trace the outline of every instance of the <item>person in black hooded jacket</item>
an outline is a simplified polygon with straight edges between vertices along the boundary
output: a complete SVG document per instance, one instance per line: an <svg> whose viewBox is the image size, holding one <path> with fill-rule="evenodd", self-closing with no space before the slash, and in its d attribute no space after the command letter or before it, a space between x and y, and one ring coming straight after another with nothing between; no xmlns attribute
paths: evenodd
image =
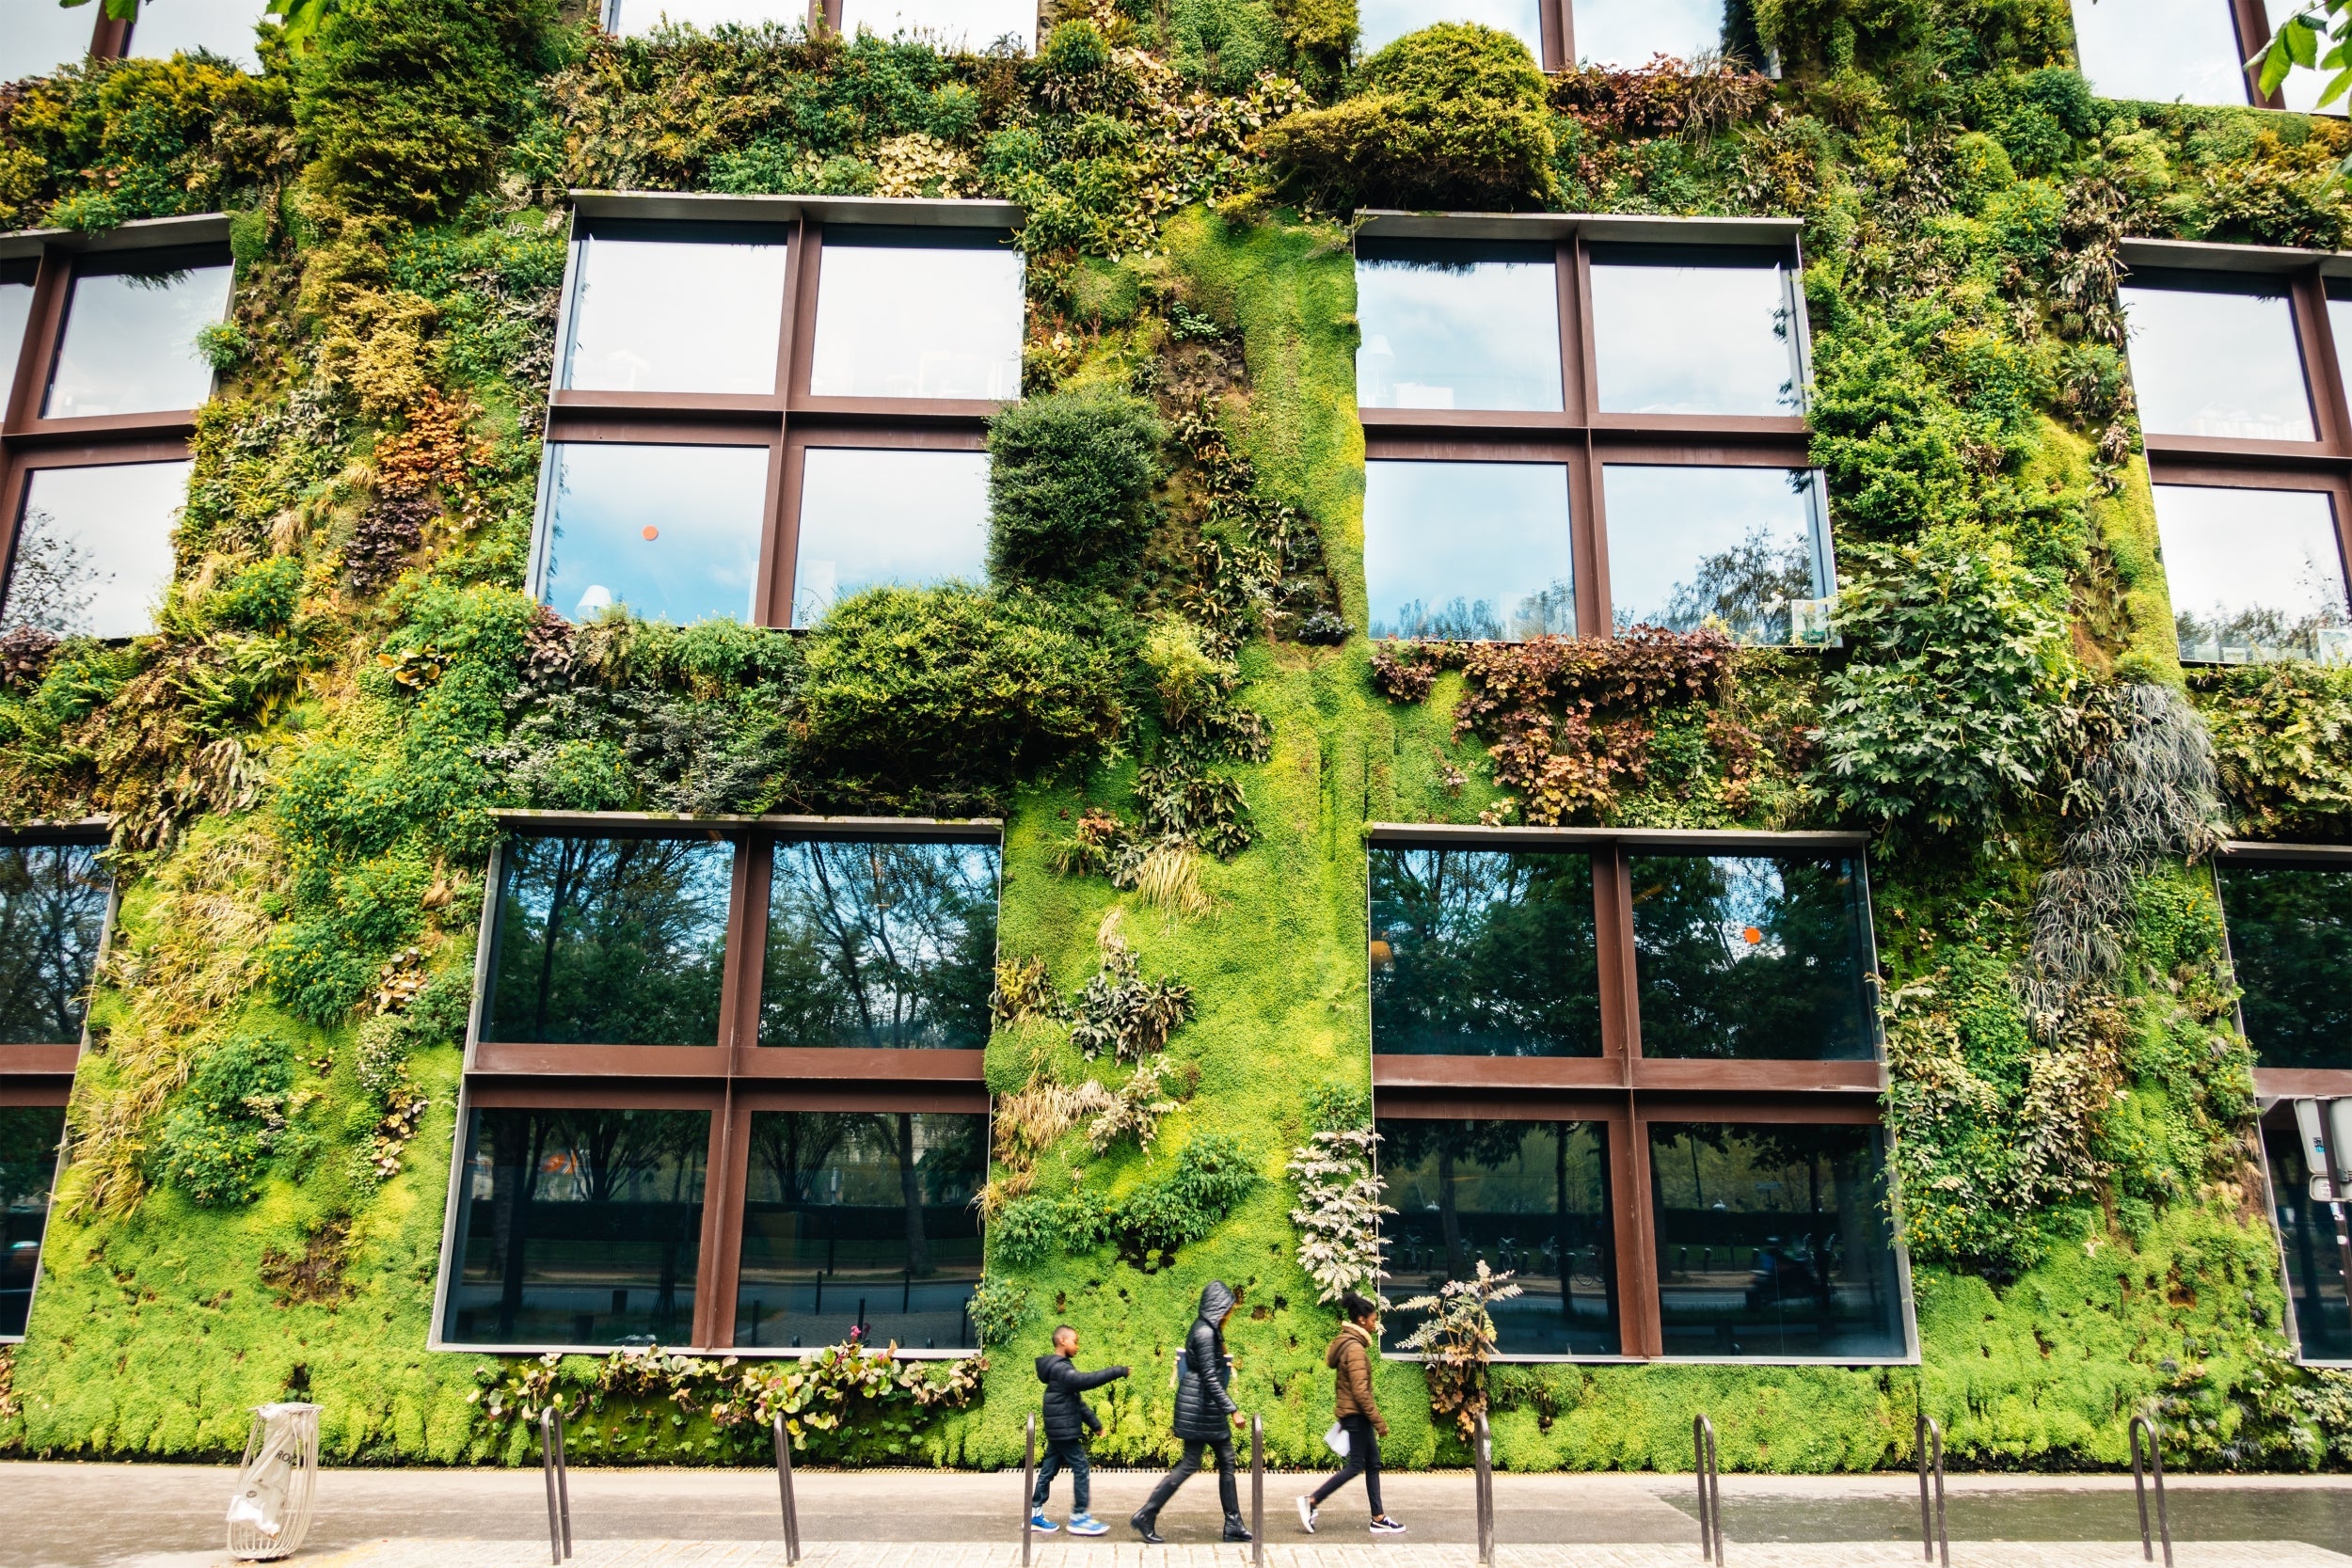
<svg viewBox="0 0 2352 1568"><path fill-rule="evenodd" d="M1184 1446L1180 1463L1163 1479L1130 1522L1147 1544L1163 1542L1155 1528L1158 1514L1175 1492L1201 1467L1204 1450L1214 1450L1218 1469L1219 1494L1225 1519L1223 1540L1248 1543L1251 1538L1239 1512L1233 1444L1227 1423L1238 1428L1245 1418L1228 1390L1231 1370L1222 1335L1222 1324L1237 1303L1232 1291L1221 1281L1211 1281L1201 1292L1199 1314L1188 1334L1179 1368L1179 1382L1172 1431Z"/></svg>
<svg viewBox="0 0 2352 1568"><path fill-rule="evenodd" d="M1037 1378L1044 1385L1043 1414L1047 1449L1036 1479L1031 1502L1033 1528L1050 1532L1057 1528L1044 1514L1052 1481L1059 1470L1067 1467L1073 1478L1073 1511L1069 1521L1072 1534L1090 1536L1105 1533L1107 1528L1090 1517L1090 1470L1085 1434L1101 1431L1101 1423L1081 1395L1128 1375L1130 1369L1121 1364L1090 1373L1080 1372L1073 1364L1080 1341L1076 1330L1066 1324L1054 1330L1052 1354L1036 1358Z"/></svg>

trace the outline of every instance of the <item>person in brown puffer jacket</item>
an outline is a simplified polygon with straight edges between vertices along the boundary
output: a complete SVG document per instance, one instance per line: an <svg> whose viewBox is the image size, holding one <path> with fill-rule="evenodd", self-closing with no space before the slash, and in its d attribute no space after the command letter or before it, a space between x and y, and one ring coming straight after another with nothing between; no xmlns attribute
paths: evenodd
<svg viewBox="0 0 2352 1568"><path fill-rule="evenodd" d="M1319 1508L1327 1497L1359 1474L1363 1476L1372 1516L1370 1528L1374 1534L1403 1533L1405 1527L1385 1513L1381 1502L1378 1438L1386 1435L1388 1428L1376 1406L1371 1363L1378 1342L1377 1304L1351 1291L1343 1294L1340 1304L1348 1320L1327 1351L1327 1364L1335 1370L1335 1414L1348 1444L1344 1466L1313 1493L1297 1497L1298 1513L1306 1532L1314 1534Z"/></svg>

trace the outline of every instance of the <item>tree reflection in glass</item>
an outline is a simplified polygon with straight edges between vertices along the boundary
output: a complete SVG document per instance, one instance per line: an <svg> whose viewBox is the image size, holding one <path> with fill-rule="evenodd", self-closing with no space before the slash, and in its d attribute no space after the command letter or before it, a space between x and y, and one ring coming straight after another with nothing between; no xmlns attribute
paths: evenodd
<svg viewBox="0 0 2352 1568"><path fill-rule="evenodd" d="M1358 401L1361 407L1557 411L1563 408L1555 247L1523 243L1362 239L1357 245L1358 312L1362 342L1358 354Z"/></svg>
<svg viewBox="0 0 2352 1568"><path fill-rule="evenodd" d="M734 1343L739 1346L810 1348L839 1342L861 1324L868 1341L918 1349L963 1349L977 1346L967 1308L981 1274L981 1232L972 1200L985 1176L987 1117L971 1113L881 1112L765 1112L754 1114Z"/></svg>
<svg viewBox="0 0 2352 1568"><path fill-rule="evenodd" d="M1566 467L1553 463L1369 461L1364 506L1365 563L1373 637L1463 640L1521 640L1543 635L1572 635L1576 630Z"/></svg>
<svg viewBox="0 0 2352 1568"><path fill-rule="evenodd" d="M1497 1273L1512 1271L1523 1294L1493 1305L1499 1350L1503 1355L1616 1354L1621 1345L1605 1127L1596 1122L1382 1118L1380 1169L1386 1202L1397 1212L1383 1222L1384 1271L1381 1292L1393 1299L1436 1293L1446 1280L1470 1278L1482 1258ZM1385 1343L1391 1349L1418 1326L1419 1317L1390 1313L1383 1323Z"/></svg>
<svg viewBox="0 0 2352 1568"><path fill-rule="evenodd" d="M515 836L506 845L483 1039L509 1043L675 1045L716 1045L734 847L710 840Z"/></svg>
<svg viewBox="0 0 2352 1568"><path fill-rule="evenodd" d="M758 1038L764 1046L979 1050L986 1042L995 955L998 848L993 843L801 841L778 843L773 853Z"/></svg>
<svg viewBox="0 0 2352 1568"><path fill-rule="evenodd" d="M453 1256L459 1260L447 1295L443 1338L456 1343L587 1346L675 1343L691 1333L710 1117L702 1111L476 1109L470 1117Z"/></svg>
<svg viewBox="0 0 2352 1568"><path fill-rule="evenodd" d="M100 847L91 845L23 845L0 847L0 1044L79 1043L109 895L109 879L99 863Z"/></svg>
<svg viewBox="0 0 2352 1568"><path fill-rule="evenodd" d="M2179 655L2184 661L2213 663L2267 662L2293 657L2342 663L2352 656L2352 619L2348 619L2344 564L2330 496L2321 491L2158 484L2153 487L2166 575L2175 610Z"/></svg>
<svg viewBox="0 0 2352 1568"><path fill-rule="evenodd" d="M155 611L172 578L175 561L172 540L194 466L185 460L35 468L27 477L24 504L0 619L9 628L33 627L63 635L123 640L153 630Z"/></svg>
<svg viewBox="0 0 2352 1568"><path fill-rule="evenodd" d="M1597 245L1591 248L1592 321L1600 406L1604 411L1728 416L1793 417L1804 410L1804 376L1794 270L1784 253L1740 248Z"/></svg>
<svg viewBox="0 0 2352 1568"><path fill-rule="evenodd" d="M2244 1026L2259 1065L2265 1068L2352 1069L2352 870L2310 866L2227 864L2221 871L2221 889Z"/></svg>
<svg viewBox="0 0 2352 1568"><path fill-rule="evenodd" d="M1802 468L1610 465L1603 468L1613 619L1620 634L1641 624L1686 633L1712 626L1744 644L1786 644L1797 640L1796 606L1824 599L1829 591L1822 544L1826 531L1816 474Z"/></svg>
<svg viewBox="0 0 2352 1568"><path fill-rule="evenodd" d="M0 1338L24 1335L31 1298L38 1276L39 1259L64 1129L65 1106L0 1106Z"/></svg>
<svg viewBox="0 0 2352 1568"><path fill-rule="evenodd" d="M1687 1356L1899 1357L1907 1352L1880 1134L1876 1127L1812 1124L1736 1125L1655 1123L1648 1128L1661 1323L1665 1354Z"/></svg>
<svg viewBox="0 0 2352 1568"><path fill-rule="evenodd" d="M1860 868L1852 860L1677 855L1629 859L1642 1053L1650 1057L1868 1060L1876 1047Z"/></svg>
<svg viewBox="0 0 2352 1568"><path fill-rule="evenodd" d="M1597 1056L1601 1052L1591 859L1585 854L1375 847L1371 852L1371 993L1375 1053L1516 1056Z"/></svg>

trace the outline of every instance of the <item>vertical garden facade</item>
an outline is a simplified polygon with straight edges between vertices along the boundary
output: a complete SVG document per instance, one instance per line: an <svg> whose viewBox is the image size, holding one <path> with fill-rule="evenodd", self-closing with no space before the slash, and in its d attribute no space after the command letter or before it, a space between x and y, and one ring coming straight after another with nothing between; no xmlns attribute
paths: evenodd
<svg viewBox="0 0 2352 1568"><path fill-rule="evenodd" d="M730 1461L784 1416L815 1459L996 1465L1018 1454L1033 1348L1060 1321L1138 1375L1107 1392L1101 1452L1145 1463L1169 1452L1170 1359L1208 1279L1234 1288L1238 1395L1283 1460L1317 1451L1340 1291L1380 1291L1391 1464L1453 1464L1481 1410L1513 1469L1675 1465L1701 1411L1740 1467L1819 1471L1906 1464L1918 1410L1979 1465L2118 1464L2133 1414L2158 1416L2174 1465L2309 1468L2352 1460L2347 1250L2314 1133L2352 1088L2352 373L2351 134L2304 71L2269 86L2241 66L2287 11L2193 0L2125 27L2118 0L1318 6L1299 0L1072 6L421 3L0 3L0 1451L183 1459L227 1451L254 1402L314 1399L333 1454L370 1463L512 1461L550 1399L599 1461Z"/></svg>

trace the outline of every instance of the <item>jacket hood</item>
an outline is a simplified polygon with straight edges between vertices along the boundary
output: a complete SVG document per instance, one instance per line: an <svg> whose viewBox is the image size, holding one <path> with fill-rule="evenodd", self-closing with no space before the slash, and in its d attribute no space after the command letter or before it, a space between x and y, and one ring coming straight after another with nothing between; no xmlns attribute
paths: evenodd
<svg viewBox="0 0 2352 1568"><path fill-rule="evenodd" d="M1343 1353L1351 1340L1361 1343L1369 1353L1372 1343L1372 1336L1357 1323L1344 1323L1327 1351L1327 1366L1335 1369L1340 1366Z"/></svg>
<svg viewBox="0 0 2352 1568"><path fill-rule="evenodd" d="M1200 1303L1200 1317L1213 1325L1217 1325L1235 1305L1236 1299L1233 1293L1222 1280L1213 1280L1203 1289Z"/></svg>
<svg viewBox="0 0 2352 1568"><path fill-rule="evenodd" d="M1034 1364L1039 1381L1045 1383L1051 1383L1054 1364L1066 1360L1057 1353L1038 1356Z"/></svg>

